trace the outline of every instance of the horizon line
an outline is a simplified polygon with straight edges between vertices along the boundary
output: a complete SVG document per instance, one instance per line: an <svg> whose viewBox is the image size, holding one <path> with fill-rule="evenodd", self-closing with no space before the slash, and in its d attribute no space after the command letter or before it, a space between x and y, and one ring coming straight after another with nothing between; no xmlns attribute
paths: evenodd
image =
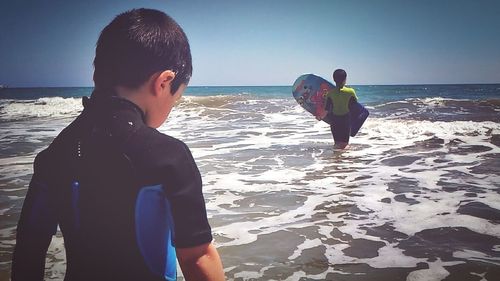
<svg viewBox="0 0 500 281"><path fill-rule="evenodd" d="M393 83L383 84L346 84L349 86L425 86L430 85L428 86L451 85L500 85L500 82L474 82L470 83L464 82L462 83L417 83L401 84L397 83L391 84ZM0 89L18 89L41 88L94 88L94 86L16 86L12 87L7 85L0 84ZM290 84L288 85L188 85L187 88L192 87L290 87L294 84Z"/></svg>

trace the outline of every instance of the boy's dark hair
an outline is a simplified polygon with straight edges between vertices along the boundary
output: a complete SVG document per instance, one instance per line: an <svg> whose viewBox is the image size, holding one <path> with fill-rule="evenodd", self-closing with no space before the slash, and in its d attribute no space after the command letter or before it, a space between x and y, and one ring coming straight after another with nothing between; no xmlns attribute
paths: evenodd
<svg viewBox="0 0 500 281"><path fill-rule="evenodd" d="M172 94L176 92L181 84L189 82L192 72L192 61L188 39L180 26L170 17L161 11L142 8L128 11L116 16L113 21L102 30L96 45L96 52L94 62L94 72L95 94L112 95L116 86L123 86L129 88L137 88L150 78L153 73L170 69L177 74L172 82Z"/></svg>
<svg viewBox="0 0 500 281"><path fill-rule="evenodd" d="M333 78L336 84L338 85L342 83L346 80L347 76L347 74L345 70L341 69L336 69L333 74Z"/></svg>

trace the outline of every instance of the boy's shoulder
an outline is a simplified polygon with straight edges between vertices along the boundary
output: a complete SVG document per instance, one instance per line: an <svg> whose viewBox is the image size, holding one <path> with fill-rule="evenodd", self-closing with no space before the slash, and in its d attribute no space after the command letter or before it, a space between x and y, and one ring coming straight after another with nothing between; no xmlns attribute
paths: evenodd
<svg viewBox="0 0 500 281"><path fill-rule="evenodd" d="M196 166L195 161L191 152L187 145L182 141L172 136L163 133L153 128L146 126L142 126L135 134L131 136L123 148L123 152L131 158L129 159L139 167L141 167L154 170L159 169L163 170L169 167L188 164L190 166Z"/></svg>
<svg viewBox="0 0 500 281"><path fill-rule="evenodd" d="M169 154L174 151L177 152L181 152L187 150L189 150L186 144L182 141L172 136L165 134L155 129L147 126L143 126L141 130L137 132L135 138L137 138L135 145L144 146L148 150L155 150L159 153L167 153Z"/></svg>
<svg viewBox="0 0 500 281"><path fill-rule="evenodd" d="M347 94L350 96L356 96L355 90L352 88L344 86L340 91L336 88L335 87L331 89L327 92L327 96L334 96L340 94Z"/></svg>
<svg viewBox="0 0 500 281"><path fill-rule="evenodd" d="M129 140L124 148L124 152L142 175L149 181L173 182L179 179L173 179L183 175L187 175L194 180L200 176L195 160L188 146L183 141L152 128L144 126ZM179 171L174 173L172 171Z"/></svg>
<svg viewBox="0 0 500 281"><path fill-rule="evenodd" d="M125 154L137 156L142 155L139 158L159 159L168 157L169 158L192 157L188 146L182 141L176 138L163 133L155 129L142 124L128 134L122 136L115 139L104 140L102 134L91 142L95 144L104 142L120 150ZM43 154L39 158L48 159L43 163L49 163L55 160L54 158L65 158L79 151L79 144L81 133L86 134L84 125L81 124L85 122L79 115L74 121L61 131L58 135L46 149L39 154ZM81 150L85 150L84 146Z"/></svg>
<svg viewBox="0 0 500 281"><path fill-rule="evenodd" d="M352 88L345 86L341 89L342 92L350 94L355 94L355 90Z"/></svg>

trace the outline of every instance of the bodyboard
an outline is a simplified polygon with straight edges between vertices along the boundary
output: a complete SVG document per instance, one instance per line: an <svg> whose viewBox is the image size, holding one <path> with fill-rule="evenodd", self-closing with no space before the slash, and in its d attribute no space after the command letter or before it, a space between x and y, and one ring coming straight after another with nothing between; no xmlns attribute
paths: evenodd
<svg viewBox="0 0 500 281"><path fill-rule="evenodd" d="M314 116L322 116L325 112L326 94L335 87L333 84L319 76L312 74L304 74L297 78L293 85L292 91L292 95L299 105ZM351 136L355 136L363 125L369 114L368 110L357 101L350 105L349 110L350 110L351 126ZM331 125L332 121L328 114L321 120Z"/></svg>

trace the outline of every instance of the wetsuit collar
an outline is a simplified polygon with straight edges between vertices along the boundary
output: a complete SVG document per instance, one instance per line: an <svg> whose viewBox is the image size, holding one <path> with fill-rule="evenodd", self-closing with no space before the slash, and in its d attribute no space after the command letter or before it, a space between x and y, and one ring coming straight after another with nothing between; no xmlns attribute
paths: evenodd
<svg viewBox="0 0 500 281"><path fill-rule="evenodd" d="M82 98L82 103L85 110L91 110L89 111L98 110L98 111L105 110L131 110L140 115L140 119L145 123L145 115L141 108L134 103L124 98L118 96L112 95L114 96L98 97L94 95L90 98L86 97L86 96Z"/></svg>

